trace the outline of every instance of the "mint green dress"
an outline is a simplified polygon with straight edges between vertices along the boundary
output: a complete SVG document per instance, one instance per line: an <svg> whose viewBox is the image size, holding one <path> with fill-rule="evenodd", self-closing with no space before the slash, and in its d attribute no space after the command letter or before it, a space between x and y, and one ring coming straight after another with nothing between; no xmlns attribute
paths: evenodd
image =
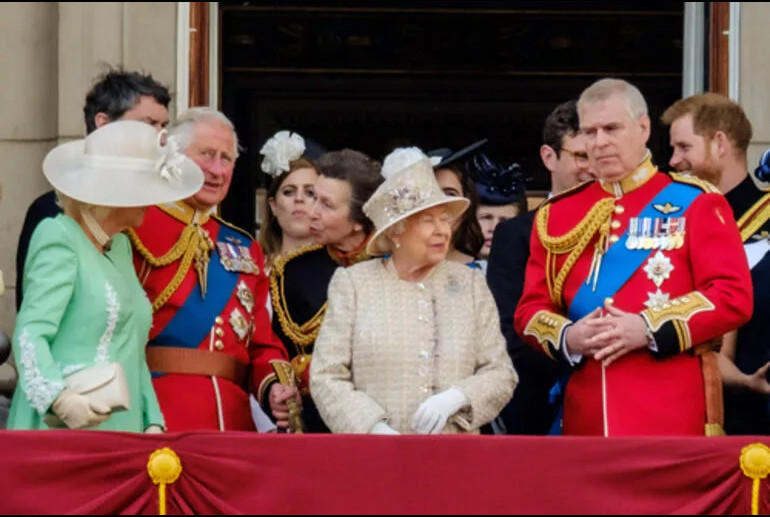
<svg viewBox="0 0 770 517"><path fill-rule="evenodd" d="M99 363L120 362L124 368L130 393L130 410L113 412L105 422L91 429L142 432L150 424L165 425L152 384L145 357L145 348L152 319L151 305L136 276L128 237L122 234L114 235L110 250L103 254L99 252L76 221L63 214L43 220L33 232L24 272L24 299L17 318L13 341L13 350L19 374L19 381L12 401L7 429L49 429L44 420L54 400L65 386L64 377L81 369Z"/></svg>

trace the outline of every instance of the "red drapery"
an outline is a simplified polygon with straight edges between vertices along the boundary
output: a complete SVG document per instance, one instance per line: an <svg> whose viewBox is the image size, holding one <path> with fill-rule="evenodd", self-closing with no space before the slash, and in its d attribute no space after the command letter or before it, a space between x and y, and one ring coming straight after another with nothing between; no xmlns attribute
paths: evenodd
<svg viewBox="0 0 770 517"><path fill-rule="evenodd" d="M546 513L551 514L750 514L752 480L743 475L739 463L742 448L754 442L770 443L768 437L676 438L611 438L470 436L414 437L331 435L263 435L235 432L202 432L159 435L79 431L0 431L0 513L100 513L158 513L158 489L149 478L146 464L152 451L167 446L179 455L183 470L178 480L167 488L168 514L216 513L347 514L395 513L474 514ZM770 511L767 480L760 481L759 513Z"/></svg>

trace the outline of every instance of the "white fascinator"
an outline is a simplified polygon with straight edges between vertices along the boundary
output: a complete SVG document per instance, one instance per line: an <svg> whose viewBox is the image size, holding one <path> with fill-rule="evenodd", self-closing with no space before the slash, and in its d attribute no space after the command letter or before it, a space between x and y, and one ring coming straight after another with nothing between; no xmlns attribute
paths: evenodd
<svg viewBox="0 0 770 517"><path fill-rule="evenodd" d="M285 130L276 133L265 143L260 152L264 157L261 166L262 171L273 177L276 177L290 169L290 162L300 158L304 153L306 148L304 139L298 134Z"/></svg>

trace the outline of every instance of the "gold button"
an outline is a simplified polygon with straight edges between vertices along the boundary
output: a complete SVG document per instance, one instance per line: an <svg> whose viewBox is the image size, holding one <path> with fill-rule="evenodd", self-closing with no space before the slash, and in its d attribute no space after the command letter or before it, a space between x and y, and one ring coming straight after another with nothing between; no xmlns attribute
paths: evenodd
<svg viewBox="0 0 770 517"><path fill-rule="evenodd" d="M611 235L609 238L609 242L614 244L616 242L619 240L619 236L615 235Z"/></svg>
<svg viewBox="0 0 770 517"><path fill-rule="evenodd" d="M222 325L224 321L223 320L220 316L217 316L215 319L215 323L218 325Z"/></svg>
<svg viewBox="0 0 770 517"><path fill-rule="evenodd" d="M606 297L604 301L605 303L611 305L615 303L614 299L610 297Z"/></svg>
<svg viewBox="0 0 770 517"><path fill-rule="evenodd" d="M217 350L221 350L224 348L224 344L223 341L218 339L219 340L216 340L214 345Z"/></svg>
<svg viewBox="0 0 770 517"><path fill-rule="evenodd" d="M616 214L620 214L624 213L625 210L623 206L619 205L616 205L614 208L614 213Z"/></svg>
<svg viewBox="0 0 770 517"><path fill-rule="evenodd" d="M217 327L215 330L215 334L219 337L223 337L224 335L224 330L221 328Z"/></svg>
<svg viewBox="0 0 770 517"><path fill-rule="evenodd" d="M614 220L613 220L610 225L612 229L619 229L621 225L620 221Z"/></svg>

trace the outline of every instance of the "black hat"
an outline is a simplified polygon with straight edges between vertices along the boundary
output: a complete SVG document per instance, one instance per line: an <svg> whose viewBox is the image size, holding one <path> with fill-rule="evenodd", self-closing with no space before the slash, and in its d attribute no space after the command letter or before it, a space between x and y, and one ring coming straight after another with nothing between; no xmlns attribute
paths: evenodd
<svg viewBox="0 0 770 517"><path fill-rule="evenodd" d="M485 138L453 153L450 149L446 148L435 149L426 153L429 157L437 157L442 158L440 162L434 165L434 169L443 168L469 155L488 142L488 139Z"/></svg>
<svg viewBox="0 0 770 517"><path fill-rule="evenodd" d="M474 177L477 190L481 204L497 206L501 205L512 204L525 197L525 180L524 175L518 163L513 163L505 167L499 165L490 159L486 154L479 152L466 163L466 167L469 173Z"/></svg>

